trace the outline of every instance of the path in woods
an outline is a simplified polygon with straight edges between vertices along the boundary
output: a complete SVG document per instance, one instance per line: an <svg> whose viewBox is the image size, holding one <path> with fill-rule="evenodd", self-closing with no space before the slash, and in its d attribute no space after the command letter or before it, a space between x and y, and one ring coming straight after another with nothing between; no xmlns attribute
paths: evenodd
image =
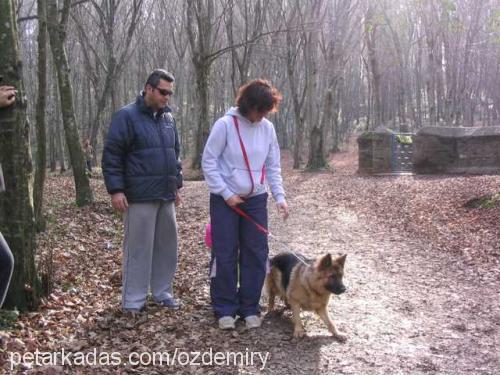
<svg viewBox="0 0 500 375"><path fill-rule="evenodd" d="M225 341L223 348L244 351L248 348L253 351L270 352L264 373L353 373L357 374L430 373L464 374L469 373L495 374L500 370L498 353L500 316L499 281L498 265L484 268L471 267L455 255L441 251L435 244L425 239L409 236L396 226L386 225L380 220L351 204L348 198L355 191L363 191L365 184L378 185L395 178L370 179L352 175L353 165L340 154L336 159L337 171L320 173L286 172L285 177L289 203L292 211L290 219L285 223L280 220L274 207L270 207L270 225L272 230L293 249L314 258L328 252L335 254L348 253L345 275L348 292L331 301L330 310L340 329L346 332L349 338L345 344L332 339L320 320L310 313L303 313L308 335L302 339L291 339L292 327L288 311L281 317L265 317L262 330L245 332L241 323L236 337L229 333L213 332L206 342ZM203 212L207 206L207 196L202 182L190 182L185 192L185 203L197 206L192 212ZM201 299L207 301L206 277L202 277L199 282L203 295ZM239 368L240 373L259 373L258 366ZM214 319L209 319L200 328L204 330L215 325ZM280 244L271 242L271 252L275 254L280 251ZM396 178L411 184L414 176ZM186 245L183 249L185 256L192 250ZM199 232L199 222L194 222L196 229L193 233ZM190 215L181 215L181 228L183 219Z"/></svg>
<svg viewBox="0 0 500 375"><path fill-rule="evenodd" d="M319 256L327 251L347 254L345 279L349 292L331 302L330 310L341 329L348 334L349 340L342 344L331 339L320 321L307 313L309 336L302 340L286 341L285 335L291 333L291 325L272 319L267 320L265 326L272 332L270 369L279 372L282 366L298 373L324 372L365 374L370 373L447 373L451 374L480 373L498 373L500 366L498 354L500 313L498 274L478 274L425 241L411 239L398 232L398 228L389 228L367 222L364 215L335 202L335 189L342 189L344 182L351 186L353 177L344 176L334 177L327 174L294 176L288 183L289 200L294 212L286 226L274 219L275 231L293 247L311 256ZM328 201L323 198L321 192L334 190Z"/></svg>
<svg viewBox="0 0 500 375"><path fill-rule="evenodd" d="M234 332L219 331L209 305L208 271L209 253L203 243L203 229L208 217L208 194L203 181L187 181L183 190L184 201L178 212L180 243L179 265L174 288L186 306L178 312L167 311L149 303L146 312L137 321L124 317L120 311L120 286L111 275L120 267L121 219L113 214L101 180L92 180L97 196L95 206L78 209L71 203L71 177L54 177L49 181L50 213L55 219L40 240L41 249L53 248L56 263L55 291L38 312L22 317L20 329L0 336L0 343L5 351L59 350L89 352L97 348L99 352L119 352L124 360L120 366L74 367L48 366L35 369L40 373L137 373L150 374L173 373L232 374L236 373L297 374L326 373L378 374L423 373L470 374L499 374L500 274L494 251L498 251L498 227L492 226L479 237L486 241L477 254L489 254L485 261L471 262L470 251L458 253L451 250L462 245L448 246L432 231L437 228L452 239L457 237L456 227L436 214L408 213L408 207L422 205L433 206L439 195L458 184L468 197L477 186L486 191L499 186L500 177L479 177L472 179L397 177L368 178L356 176L352 153L336 154L333 164L336 171L311 173L292 171L285 156L284 176L291 216L286 223L282 223L270 200L270 228L284 243L310 257L320 256L328 251L334 254L348 253L344 279L349 292L332 299L330 311L339 328L349 336L345 343L335 342L317 317L310 313L302 313L308 336L293 340L289 311L282 316L264 316L263 326L259 330L246 331L241 321ZM134 366L124 363L131 352L143 353L163 352L172 355L175 351L189 353L194 366ZM196 354L217 352L267 355L265 365L255 355L253 365L233 366L199 366L202 358ZM423 202L405 205L402 188ZM415 234L411 225L416 219L430 226L418 225L424 232ZM275 254L282 249L271 241L271 253Z"/></svg>

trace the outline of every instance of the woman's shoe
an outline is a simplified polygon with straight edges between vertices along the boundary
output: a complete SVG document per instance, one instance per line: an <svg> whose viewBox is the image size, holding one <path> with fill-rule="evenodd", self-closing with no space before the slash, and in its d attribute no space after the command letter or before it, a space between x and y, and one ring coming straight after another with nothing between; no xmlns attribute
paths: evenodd
<svg viewBox="0 0 500 375"><path fill-rule="evenodd" d="M245 318L246 324L247 329L251 329L260 327L261 325L261 319L259 316L255 315L250 315Z"/></svg>
<svg viewBox="0 0 500 375"><path fill-rule="evenodd" d="M219 328L222 330L234 329L235 327L235 319L231 316L225 316L223 317L222 317L218 320Z"/></svg>

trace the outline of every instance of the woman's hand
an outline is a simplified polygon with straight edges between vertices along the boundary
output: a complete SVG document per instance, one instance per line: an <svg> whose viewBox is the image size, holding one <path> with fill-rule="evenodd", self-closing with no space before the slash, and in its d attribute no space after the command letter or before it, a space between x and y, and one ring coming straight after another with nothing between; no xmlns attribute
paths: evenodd
<svg viewBox="0 0 500 375"><path fill-rule="evenodd" d="M16 96L17 92L13 86L0 86L0 108L9 106L14 103L15 99L16 101Z"/></svg>
<svg viewBox="0 0 500 375"><path fill-rule="evenodd" d="M240 204L244 203L243 199L239 196L238 195L234 195L232 196L226 200L226 203L232 208Z"/></svg>
<svg viewBox="0 0 500 375"><path fill-rule="evenodd" d="M286 201L282 201L284 202L277 203L276 206L278 210L279 213L283 215L283 220L285 220L288 218L289 214L289 210Z"/></svg>

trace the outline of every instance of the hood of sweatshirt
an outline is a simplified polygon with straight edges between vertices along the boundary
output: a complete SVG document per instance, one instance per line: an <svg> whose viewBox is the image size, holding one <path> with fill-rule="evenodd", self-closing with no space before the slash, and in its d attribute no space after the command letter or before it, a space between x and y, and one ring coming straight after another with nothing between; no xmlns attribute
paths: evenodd
<svg viewBox="0 0 500 375"><path fill-rule="evenodd" d="M231 107L226 113L226 115L239 117L238 118L238 119L243 121L243 123L254 126L259 124L266 120L266 119L264 116L261 121L252 123L253 122L251 122L239 112L239 108L237 107Z"/></svg>

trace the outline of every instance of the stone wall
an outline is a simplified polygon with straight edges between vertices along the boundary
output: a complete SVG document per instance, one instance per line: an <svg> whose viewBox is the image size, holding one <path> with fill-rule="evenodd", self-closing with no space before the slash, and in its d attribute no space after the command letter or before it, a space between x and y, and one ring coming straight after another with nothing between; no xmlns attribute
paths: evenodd
<svg viewBox="0 0 500 375"><path fill-rule="evenodd" d="M359 167L358 172L362 174L392 173L391 154L391 138L394 133L390 130L385 128L381 128L373 131L366 132L360 135L357 140L358 146Z"/></svg>
<svg viewBox="0 0 500 375"><path fill-rule="evenodd" d="M419 130L414 139L414 153L413 158L414 172L424 174L500 174L500 126L490 127L467 128L457 127L426 127Z"/></svg>

